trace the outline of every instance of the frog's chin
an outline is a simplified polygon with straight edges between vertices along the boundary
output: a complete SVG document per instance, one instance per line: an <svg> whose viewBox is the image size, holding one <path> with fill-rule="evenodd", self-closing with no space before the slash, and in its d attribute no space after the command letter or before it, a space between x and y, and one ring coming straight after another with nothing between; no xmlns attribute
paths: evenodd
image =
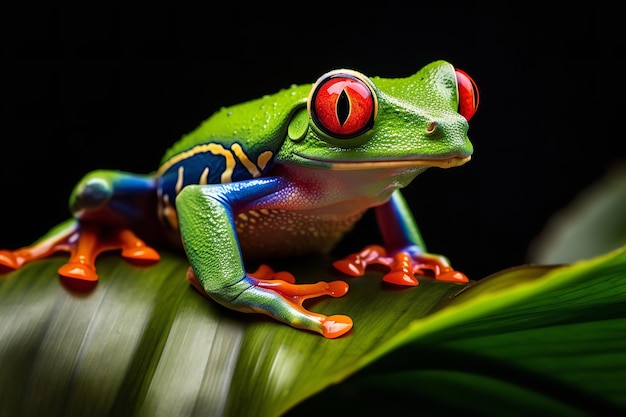
<svg viewBox="0 0 626 417"><path fill-rule="evenodd" d="M397 160L389 160L349 161L331 161L320 159L316 159L297 154L296 155L300 160L306 161L307 165L334 170L356 170L408 168L423 167L432 167L449 168L462 165L471 160L471 155L467 156L455 156L447 158L437 159L429 159Z"/></svg>

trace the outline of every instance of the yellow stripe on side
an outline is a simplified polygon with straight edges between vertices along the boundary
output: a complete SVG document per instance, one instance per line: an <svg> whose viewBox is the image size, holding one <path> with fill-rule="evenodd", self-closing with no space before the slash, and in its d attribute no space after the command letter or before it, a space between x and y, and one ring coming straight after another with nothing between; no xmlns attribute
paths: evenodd
<svg viewBox="0 0 626 417"><path fill-rule="evenodd" d="M273 151L265 151L259 155L257 162L258 167L262 170L266 167L267 163L269 162L273 155Z"/></svg>
<svg viewBox="0 0 626 417"><path fill-rule="evenodd" d="M232 181L232 175L236 165L235 157L239 160L248 171L254 179L261 176L260 170L264 169L273 156L273 151L265 151L259 155L257 163L252 162L245 152L240 144L234 143L229 151L223 145L216 143L209 143L196 146L189 150L176 155L164 163L157 172L160 176L174 165L179 162L201 153L211 152L214 155L220 155L224 157L225 161L225 169L221 176L221 183L228 183ZM178 175L176 187L177 194L182 186L182 177L185 169L181 166L178 170ZM200 184L206 184L209 170L207 166L201 175Z"/></svg>
<svg viewBox="0 0 626 417"><path fill-rule="evenodd" d="M177 179L175 186L175 191L177 195L181 190L183 185L184 175L184 166L181 165L180 167L179 165Z"/></svg>
<svg viewBox="0 0 626 417"><path fill-rule="evenodd" d="M204 185L207 184L209 172L209 167L205 167L200 177L199 182L200 185Z"/></svg>
<svg viewBox="0 0 626 417"><path fill-rule="evenodd" d="M243 150L241 146L237 142L231 146L231 149L239 159L241 162L252 176L253 178L257 178L260 176L260 172L257 167L248 157Z"/></svg>
<svg viewBox="0 0 626 417"><path fill-rule="evenodd" d="M160 176L172 166L177 163L200 153L210 152L215 155L222 155L225 159L225 169L221 176L221 183L228 183L232 181L232 176L236 163L235 159L231 151L224 148L221 144L213 143L209 143L196 146L189 150L176 155L164 163L157 172Z"/></svg>

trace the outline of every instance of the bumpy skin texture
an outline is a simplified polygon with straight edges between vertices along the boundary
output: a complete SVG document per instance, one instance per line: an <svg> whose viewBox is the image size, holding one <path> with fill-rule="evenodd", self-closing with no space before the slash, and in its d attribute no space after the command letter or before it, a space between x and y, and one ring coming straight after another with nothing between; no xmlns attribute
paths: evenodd
<svg viewBox="0 0 626 417"><path fill-rule="evenodd" d="M446 62L437 60L410 77L399 79L370 78L351 70L334 70L322 76L315 84L295 86L272 95L220 110L167 150L156 173L144 175L114 171L95 171L82 178L69 199L74 217L56 227L32 245L12 251L0 251L0 264L12 269L60 250L71 252L69 262L58 270L63 279L85 282L96 282L95 260L100 251L121 249L124 258L146 261L158 261L158 253L144 242L165 240L184 247L191 265L187 278L206 296L233 310L266 314L294 327L314 331L330 338L342 336L352 328L352 320L344 315L326 316L306 310L302 301L312 297L345 295L349 286L343 281L298 285L289 273L275 272L265 265L253 273L246 272L244 261L330 250L368 209L375 208L386 248L374 245L333 264L348 275L361 276L368 264L383 264L391 269L382 279L398 285L419 285L415 275L430 275L449 282L467 282L465 275L452 269L446 257L427 253L418 229L399 191L428 167L453 167L468 162L473 149L466 133L479 99L472 79Z"/></svg>

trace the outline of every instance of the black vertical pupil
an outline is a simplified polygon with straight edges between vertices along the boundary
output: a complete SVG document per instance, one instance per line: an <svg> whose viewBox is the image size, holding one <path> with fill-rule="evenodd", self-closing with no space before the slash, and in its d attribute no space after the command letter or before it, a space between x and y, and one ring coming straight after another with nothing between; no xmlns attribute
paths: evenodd
<svg viewBox="0 0 626 417"><path fill-rule="evenodd" d="M337 110L337 114L338 120L341 126L345 123L348 118L350 111L350 104L348 96L344 89L342 91L337 100L336 108Z"/></svg>

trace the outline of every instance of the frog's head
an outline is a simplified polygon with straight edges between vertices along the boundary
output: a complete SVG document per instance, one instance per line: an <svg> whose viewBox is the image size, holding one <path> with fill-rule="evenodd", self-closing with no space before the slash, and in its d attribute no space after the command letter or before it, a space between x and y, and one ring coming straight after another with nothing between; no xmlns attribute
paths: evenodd
<svg viewBox="0 0 626 417"><path fill-rule="evenodd" d="M351 70L336 70L323 75L312 87L308 96L307 107L295 112L288 127L288 138L277 157L284 162L341 170L358 170L381 167L403 167L432 166L447 167L458 166L470 160L473 148L467 136L468 121L475 113L478 103L478 91L474 82L468 75L444 61L437 61L426 66L410 77L399 79L369 78L362 74Z"/></svg>

